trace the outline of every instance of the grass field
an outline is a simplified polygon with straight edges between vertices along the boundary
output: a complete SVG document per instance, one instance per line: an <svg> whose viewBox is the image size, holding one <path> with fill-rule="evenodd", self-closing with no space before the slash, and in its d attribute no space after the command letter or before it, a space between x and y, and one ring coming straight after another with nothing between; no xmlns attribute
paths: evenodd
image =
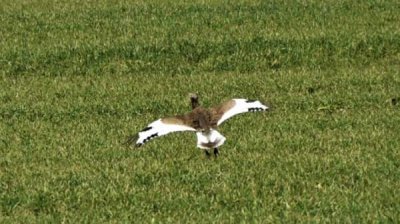
<svg viewBox="0 0 400 224"><path fill-rule="evenodd" d="M287 0L257 1L136 1L2 0L0 7L0 223L128 223L132 222L179 223L283 223L306 222L362 223L400 223L400 4L398 0L338 1ZM274 109L270 113L244 114L231 119L218 130L227 137L227 142L220 148L220 158L208 160L195 146L196 140L192 133L172 134L155 140L139 149L128 148L121 144L127 136L135 133L157 118L189 111L188 92L199 92L203 106L211 106L235 97L259 99L272 105Z"/></svg>

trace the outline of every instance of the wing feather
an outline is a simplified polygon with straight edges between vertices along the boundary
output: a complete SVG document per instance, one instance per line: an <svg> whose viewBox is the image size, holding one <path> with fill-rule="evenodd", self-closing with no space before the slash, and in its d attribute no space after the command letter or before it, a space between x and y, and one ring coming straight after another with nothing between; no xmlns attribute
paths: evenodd
<svg viewBox="0 0 400 224"><path fill-rule="evenodd" d="M155 138L161 136L174 132L185 131L196 131L195 129L187 125L187 120L186 122L183 116L177 116L175 117L171 117L167 118L159 119L151 123L137 134L135 137L131 137L131 139L127 141L129 144L133 144L134 140L132 140L137 138L136 142L136 146L139 147L142 145Z"/></svg>
<svg viewBox="0 0 400 224"><path fill-rule="evenodd" d="M270 108L257 100L239 99L233 99L224 103L219 106L212 108L211 110L213 113L216 120L217 125L219 125L225 121L226 120L238 114L248 112L265 111L269 109Z"/></svg>

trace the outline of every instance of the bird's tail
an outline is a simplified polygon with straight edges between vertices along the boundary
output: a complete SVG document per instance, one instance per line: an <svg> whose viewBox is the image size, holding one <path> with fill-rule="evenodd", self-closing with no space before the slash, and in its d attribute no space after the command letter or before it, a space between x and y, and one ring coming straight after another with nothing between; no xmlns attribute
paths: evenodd
<svg viewBox="0 0 400 224"><path fill-rule="evenodd" d="M211 129L208 133L202 132L198 132L196 133L197 137L197 147L203 149L208 149L217 148L223 144L225 144L224 143L226 139L224 136L217 131L213 129Z"/></svg>

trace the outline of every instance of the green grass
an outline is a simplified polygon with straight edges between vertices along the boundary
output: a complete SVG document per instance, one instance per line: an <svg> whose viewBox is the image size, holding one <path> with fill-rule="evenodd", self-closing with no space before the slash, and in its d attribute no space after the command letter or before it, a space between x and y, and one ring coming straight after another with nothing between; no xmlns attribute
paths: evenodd
<svg viewBox="0 0 400 224"><path fill-rule="evenodd" d="M329 222L352 223L400 223L400 101L400 67L400 3L394 0L344 1L238 1L234 3L225 1L88 1L3 0L0 9L0 223L82 222L95 223L111 222L202 223L256 223ZM172 134L152 141L140 149L126 148L121 144L127 136L135 133L157 118L189 111L190 107L187 97L189 92L199 92L203 106L211 106L234 97L254 98L270 103L274 109L269 113L247 114L234 117L219 128L228 139L218 159L207 160L201 151L195 148L195 136L191 133Z"/></svg>

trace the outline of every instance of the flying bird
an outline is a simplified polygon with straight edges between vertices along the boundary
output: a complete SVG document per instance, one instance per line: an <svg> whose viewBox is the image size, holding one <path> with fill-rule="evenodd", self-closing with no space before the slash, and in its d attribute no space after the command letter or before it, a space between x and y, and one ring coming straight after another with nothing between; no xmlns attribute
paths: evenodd
<svg viewBox="0 0 400 224"><path fill-rule="evenodd" d="M216 130L218 126L228 119L238 114L249 112L266 111L270 108L257 100L241 99L233 99L223 103L221 105L207 109L200 106L198 94L191 94L189 95L191 103L192 111L186 114L163 118L156 120L143 129L136 135L129 137L127 143L132 146L135 142L136 147L140 147L152 139L174 132L185 131L191 131L196 132L197 140L197 147L204 150L204 151L208 158L212 154L208 151L213 149L214 156L218 156L219 153L218 148L225 142L226 138Z"/></svg>

